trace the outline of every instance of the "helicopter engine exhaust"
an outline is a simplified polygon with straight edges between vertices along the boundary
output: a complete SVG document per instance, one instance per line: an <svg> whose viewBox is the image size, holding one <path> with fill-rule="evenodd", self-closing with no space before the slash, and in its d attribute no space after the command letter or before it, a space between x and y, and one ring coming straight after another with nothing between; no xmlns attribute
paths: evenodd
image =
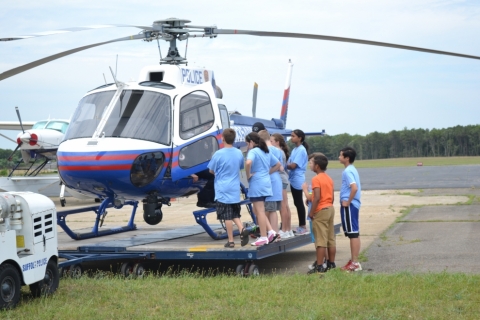
<svg viewBox="0 0 480 320"><path fill-rule="evenodd" d="M143 200L143 208L144 212L143 217L145 222L150 225L156 225L161 222L162 218L163 218L163 214L161 210L162 204L158 199L156 193L153 193L148 195L146 199Z"/></svg>

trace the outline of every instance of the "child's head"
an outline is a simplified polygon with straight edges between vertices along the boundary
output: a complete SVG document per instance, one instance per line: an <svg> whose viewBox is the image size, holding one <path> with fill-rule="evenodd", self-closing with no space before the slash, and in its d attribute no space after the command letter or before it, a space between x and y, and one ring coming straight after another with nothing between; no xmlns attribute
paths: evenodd
<svg viewBox="0 0 480 320"><path fill-rule="evenodd" d="M236 131L230 128L225 128L222 134L223 139L226 144L232 145L234 143L236 136Z"/></svg>
<svg viewBox="0 0 480 320"><path fill-rule="evenodd" d="M340 150L339 161L343 164L353 164L355 160L356 155L356 151L351 147L346 147Z"/></svg>
<svg viewBox="0 0 480 320"><path fill-rule="evenodd" d="M328 161L327 157L322 154L321 155L317 155L313 158L314 168L316 170L312 170L318 173L319 171L323 172L327 170L328 162ZM319 169L321 170L318 170Z"/></svg>
<svg viewBox="0 0 480 320"><path fill-rule="evenodd" d="M266 153L270 153L269 152L268 148L264 140L260 138L259 134L255 132L250 132L245 138L245 142L246 140L249 149L252 149L256 147L260 148L260 149Z"/></svg>
<svg viewBox="0 0 480 320"><path fill-rule="evenodd" d="M314 157L318 156L322 156L326 157L325 156L324 154L319 152L315 152L315 153L310 154L308 157L309 162L308 163L311 171L315 171L314 168Z"/></svg>
<svg viewBox="0 0 480 320"><path fill-rule="evenodd" d="M261 139L265 141L265 142L270 141L270 135L267 130L262 130L258 132L259 135Z"/></svg>

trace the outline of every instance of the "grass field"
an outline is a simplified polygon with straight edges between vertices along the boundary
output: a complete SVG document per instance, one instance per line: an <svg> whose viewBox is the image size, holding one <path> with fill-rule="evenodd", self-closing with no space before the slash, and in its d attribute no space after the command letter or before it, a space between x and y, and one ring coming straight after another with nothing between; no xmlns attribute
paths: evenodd
<svg viewBox="0 0 480 320"><path fill-rule="evenodd" d="M0 312L0 318L15 319L192 319L377 319L478 319L480 315L480 275L449 274L445 273L418 275L404 273L389 275L349 274L334 270L324 275L264 276L253 278L242 278L232 275L206 276L199 274L186 274L162 276L148 276L142 279L131 280L113 276L97 276L62 280L58 292L52 297L33 299L25 293L20 304L16 310Z"/></svg>
<svg viewBox="0 0 480 320"><path fill-rule="evenodd" d="M368 168L391 167L406 167L417 166L418 163L422 163L423 166L443 166L466 165L480 165L480 157L427 157L423 158L401 158L387 159L365 160L356 160L354 163L356 168ZM329 160L328 168L335 169L344 167L337 161Z"/></svg>

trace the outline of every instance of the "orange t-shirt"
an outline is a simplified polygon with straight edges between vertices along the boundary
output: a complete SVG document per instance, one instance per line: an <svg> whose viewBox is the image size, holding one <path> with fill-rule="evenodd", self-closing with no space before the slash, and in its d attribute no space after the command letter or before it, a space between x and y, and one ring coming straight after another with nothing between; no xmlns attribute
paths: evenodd
<svg viewBox="0 0 480 320"><path fill-rule="evenodd" d="M320 188L320 199L319 203L317 207L313 212L317 212L322 209L328 207L332 206L333 198L334 181L325 173L320 173L316 175L316 176L312 178L312 184L311 182L312 190L312 196L313 196L315 188Z"/></svg>

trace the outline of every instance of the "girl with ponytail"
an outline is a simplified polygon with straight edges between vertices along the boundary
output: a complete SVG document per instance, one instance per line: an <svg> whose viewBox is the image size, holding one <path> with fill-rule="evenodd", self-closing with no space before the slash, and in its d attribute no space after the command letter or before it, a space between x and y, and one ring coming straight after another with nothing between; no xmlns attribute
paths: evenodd
<svg viewBox="0 0 480 320"><path fill-rule="evenodd" d="M294 200L294 204L297 210L299 226L296 230L297 234L303 234L307 232L306 225L306 213L303 198L302 184L305 182L305 173L308 161L308 145L305 140L305 133L301 130L297 129L292 131L290 140L295 146L288 161L287 167L290 171L289 176L291 191Z"/></svg>
<svg viewBox="0 0 480 320"><path fill-rule="evenodd" d="M277 235L270 224L265 213L265 198L273 196L270 174L278 170L281 165L277 159L269 154L268 146L262 138L255 131L247 135L245 139L247 143L248 149L247 157L245 165L245 170L247 178L249 184L248 195L252 204L260 230L260 236L255 242L251 243L254 246L261 246L267 244L275 239Z"/></svg>

